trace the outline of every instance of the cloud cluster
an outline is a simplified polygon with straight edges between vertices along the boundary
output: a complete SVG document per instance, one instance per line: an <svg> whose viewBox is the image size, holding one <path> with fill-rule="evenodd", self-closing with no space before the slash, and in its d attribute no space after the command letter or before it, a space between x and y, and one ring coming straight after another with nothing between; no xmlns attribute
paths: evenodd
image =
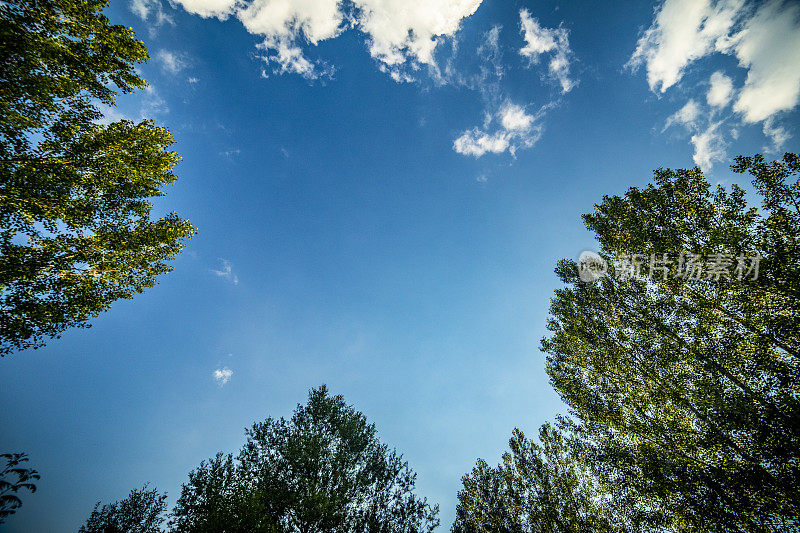
<svg viewBox="0 0 800 533"><path fill-rule="evenodd" d="M537 121L540 116L528 114L524 108L512 103L506 103L495 115L488 114L482 127L476 127L462 133L453 143L453 149L460 154L480 157L488 153L503 153L508 151L513 157L518 149L531 147L541 137L542 127ZM488 132L492 126L494 131Z"/></svg>
<svg viewBox="0 0 800 533"><path fill-rule="evenodd" d="M681 81L690 65L700 59L716 53L735 57L740 67L748 72L742 87L735 87L733 79L721 71L714 72L709 79L706 95L707 109L703 109L693 100L668 119L665 128L676 123L683 124L696 133L691 138L695 151L694 161L704 169L711 168L712 161L725 159L723 121L715 117L731 105L736 123L729 132L732 136L738 124L762 123L763 132L772 143L771 150L778 150L789 137L788 132L775 123L779 114L796 108L800 96L800 5L779 0L769 0L758 5L742 0L666 0L657 8L653 23L642 35L627 66L634 70L644 66L650 90L663 93Z"/></svg>
<svg viewBox="0 0 800 533"><path fill-rule="evenodd" d="M529 59L534 63L538 63L541 55L550 53L551 57L548 66L549 75L560 84L563 93L569 92L574 87L575 83L570 77L570 60L572 53L569 45L568 32L565 28L545 28L540 25L538 19L534 18L527 9L522 9L520 13L521 21L521 31L526 44L519 52L523 56Z"/></svg>
<svg viewBox="0 0 800 533"><path fill-rule="evenodd" d="M332 70L326 63L306 58L305 48L336 37L351 27L359 30L365 34L370 55L378 61L380 67L398 81L413 79L409 73L424 65L437 70L434 52L440 38L453 36L458 30L462 20L475 12L483 0L250 0L174 0L187 11L205 17L227 18L231 16L238 18L250 33L264 37L260 47L265 53L264 60L280 73L296 73L310 80L330 75Z"/></svg>

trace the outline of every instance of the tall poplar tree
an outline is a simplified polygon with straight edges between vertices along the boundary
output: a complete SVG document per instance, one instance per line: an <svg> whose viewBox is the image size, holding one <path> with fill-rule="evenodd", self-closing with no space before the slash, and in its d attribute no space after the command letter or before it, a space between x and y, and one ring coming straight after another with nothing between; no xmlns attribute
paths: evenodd
<svg viewBox="0 0 800 533"><path fill-rule="evenodd" d="M655 171L655 183L643 189L632 188L623 196L606 197L584 220L597 237L602 258L617 266L594 282L583 282L574 261L561 261L556 271L567 287L557 290L551 306L550 336L543 340L551 382L577 418L580 432L593 451L595 465L614 478L621 489L634 491L643 508L662 509L670 518L668 526L681 531L796 531L800 514L800 184L800 158L786 153L781 160L768 162L761 156L736 158L735 173L750 172L760 208L748 206L745 191L738 187L712 189L699 169Z"/></svg>
<svg viewBox="0 0 800 533"><path fill-rule="evenodd" d="M0 356L31 347L36 348L71 326L86 326L89 320L121 298L129 298L155 284L157 276L171 269L167 262L181 250L184 240L194 234L193 226L173 213L157 219L151 217L152 199L164 195L163 187L177 180L172 170L180 158L168 149L174 142L169 131L146 120L136 123L126 120L103 124L96 103L113 106L117 92L127 93L147 86L134 67L148 58L147 50L130 28L111 24L102 12L107 0L17 0L0 3Z"/></svg>

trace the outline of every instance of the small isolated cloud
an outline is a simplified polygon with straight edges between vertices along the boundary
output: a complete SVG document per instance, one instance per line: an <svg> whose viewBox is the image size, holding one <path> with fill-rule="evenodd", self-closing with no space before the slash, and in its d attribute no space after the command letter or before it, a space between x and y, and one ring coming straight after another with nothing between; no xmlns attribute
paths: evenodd
<svg viewBox="0 0 800 533"><path fill-rule="evenodd" d="M188 63L184 56L180 54L162 49L156 53L155 57L163 70L168 73L175 75L187 68Z"/></svg>
<svg viewBox="0 0 800 533"><path fill-rule="evenodd" d="M187 79L187 82L191 84L195 84L198 83L199 79L196 77L192 76Z"/></svg>
<svg viewBox="0 0 800 533"><path fill-rule="evenodd" d="M729 104L733 94L733 83L731 78L719 71L715 71L711 76L709 81L710 87L706 95L706 99L709 105L716 107L723 108Z"/></svg>
<svg viewBox="0 0 800 533"><path fill-rule="evenodd" d="M237 156L241 154L241 150L237 148L235 149L227 150L219 153L221 155L229 159L232 159Z"/></svg>
<svg viewBox="0 0 800 533"><path fill-rule="evenodd" d="M482 174L476 177L476 182L481 183L485 183L488 181L488 177L484 174Z"/></svg>
<svg viewBox="0 0 800 533"><path fill-rule="evenodd" d="M691 128L695 127L700 116L700 106L691 98L682 108L669 117L668 117L662 130L662 133L664 131L674 124L682 125Z"/></svg>
<svg viewBox="0 0 800 533"><path fill-rule="evenodd" d="M523 107L511 103L507 103L493 116L489 114L482 127L476 127L461 134L453 143L453 149L460 154L480 157L488 153L503 153L507 151L515 156L517 150L533 146L540 137L542 128L537 122L539 115L529 115ZM493 124L496 124L493 132L488 131Z"/></svg>
<svg viewBox="0 0 800 533"><path fill-rule="evenodd" d="M704 171L710 170L714 161L723 161L726 156L726 144L723 137L719 131L720 122L711 125L704 131L696 134L691 137L691 142L694 147L693 162Z"/></svg>
<svg viewBox="0 0 800 533"><path fill-rule="evenodd" d="M233 374L233 372L230 368L226 367L216 369L213 373L214 380L221 386L227 384L230 380Z"/></svg>
<svg viewBox="0 0 800 533"><path fill-rule="evenodd" d="M569 31L562 27L556 28L545 28L541 26L537 18L532 17L530 12L523 8L520 12L521 24L521 31L526 44L519 52L523 56L529 59L533 63L538 63L542 54L551 54L548 66L549 76L560 84L563 94L568 92L577 84L570 77L570 60L572 53L569 44Z"/></svg>
<svg viewBox="0 0 800 533"><path fill-rule="evenodd" d="M233 266L232 262L226 259L220 258L221 265L221 269L217 270L215 269L211 269L211 272L217 276L226 280L234 284L234 285L238 285L239 280L237 275L233 272Z"/></svg>

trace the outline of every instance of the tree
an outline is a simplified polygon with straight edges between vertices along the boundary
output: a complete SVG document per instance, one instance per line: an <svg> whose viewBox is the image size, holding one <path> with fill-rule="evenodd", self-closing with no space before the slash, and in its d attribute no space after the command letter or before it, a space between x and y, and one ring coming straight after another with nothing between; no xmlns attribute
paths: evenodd
<svg viewBox="0 0 800 533"><path fill-rule="evenodd" d="M79 529L79 533L161 533L161 525L164 521L167 507L166 502L167 495L159 493L156 489L149 489L146 483L141 489L133 489L125 499L100 507L100 501L96 504L91 514L84 525Z"/></svg>
<svg viewBox="0 0 800 533"><path fill-rule="evenodd" d="M129 28L110 24L102 12L108 0L22 0L0 3L0 356L29 347L39 347L71 326L88 326L88 321L120 298L129 298L156 283L156 276L172 269L166 263L181 250L184 240L194 234L193 227L173 213L152 221L150 215L152 198L164 195L162 187L177 180L172 170L180 158L168 149L174 142L169 131L148 121L136 123L126 120L100 125L102 114L95 104L113 106L117 91L127 93L147 86L134 67L148 58L146 49Z"/></svg>
<svg viewBox="0 0 800 533"><path fill-rule="evenodd" d="M247 441L237 456L219 454L192 471L173 511L170 526L174 532L252 532L407 533L430 532L438 525L438 507L432 507L414 493L415 475L398 454L379 441L373 424L368 424L364 415L345 403L341 396L329 396L325 385L311 391L306 406L299 405L290 420L269 418L247 430Z"/></svg>
<svg viewBox="0 0 800 533"><path fill-rule="evenodd" d="M800 161L795 154L785 154L780 161L766 162L762 156L736 158L735 173L750 172L762 209L747 206L745 191L737 186L712 190L700 170L656 170L654 183L643 189L632 188L623 196L604 197L593 213L583 216L588 228L596 233L604 261L617 260L608 275L590 283L581 282L575 261L561 261L556 271L567 287L557 290L551 305L550 337L542 340L551 381L578 421L578 430L591 449L593 464L620 487L633 491L644 509L659 509L667 519L666 526L681 531L787 531L796 529L800 515L800 289Z"/></svg>
<svg viewBox="0 0 800 533"><path fill-rule="evenodd" d="M538 444L526 438L520 430L515 429L509 442L510 451L503 454L501 462L497 467L491 467L480 458L472 472L462 478L463 488L459 491L456 518L451 530L455 533L565 533L633 531L635 521L611 495L586 465L579 441L567 438L559 429L549 424L540 427Z"/></svg>
<svg viewBox="0 0 800 533"><path fill-rule="evenodd" d="M0 524L4 523L6 518L14 513L22 504L21 500L17 494L22 488L28 490L32 493L36 491L36 485L31 481L41 479L37 471L20 465L29 460L26 454L22 453L2 453L0 457L5 460L6 464L0 472Z"/></svg>

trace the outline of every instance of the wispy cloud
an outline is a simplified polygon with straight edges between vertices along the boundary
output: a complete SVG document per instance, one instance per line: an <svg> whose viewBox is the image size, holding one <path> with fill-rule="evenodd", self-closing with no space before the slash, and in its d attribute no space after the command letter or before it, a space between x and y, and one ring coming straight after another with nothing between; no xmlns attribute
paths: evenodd
<svg viewBox="0 0 800 533"><path fill-rule="evenodd" d="M228 383L233 375L233 371L227 367L217 368L213 373L213 377L221 387L222 386Z"/></svg>
<svg viewBox="0 0 800 533"><path fill-rule="evenodd" d="M131 11L141 19L152 23L151 30L165 24L175 25L172 16L165 11L161 0L131 0L129 6Z"/></svg>
<svg viewBox="0 0 800 533"><path fill-rule="evenodd" d="M211 269L210 271L217 276L226 280L234 284L234 285L238 285L239 281L238 277L233 270L233 266L232 262L226 259L220 258L221 265L221 269Z"/></svg>
<svg viewBox="0 0 800 533"><path fill-rule="evenodd" d="M538 63L541 55L549 55L548 72L550 77L559 82L563 93L569 92L577 83L570 77L570 64L572 53L569 44L569 31L562 27L554 28L546 28L541 26L537 18L533 17L528 9L522 9L520 13L521 23L521 31L526 44L518 53L527 58L533 63Z"/></svg>
<svg viewBox="0 0 800 533"><path fill-rule="evenodd" d="M156 59L164 71L170 74L176 75L189 66L185 55L175 52L162 49L155 53Z"/></svg>

